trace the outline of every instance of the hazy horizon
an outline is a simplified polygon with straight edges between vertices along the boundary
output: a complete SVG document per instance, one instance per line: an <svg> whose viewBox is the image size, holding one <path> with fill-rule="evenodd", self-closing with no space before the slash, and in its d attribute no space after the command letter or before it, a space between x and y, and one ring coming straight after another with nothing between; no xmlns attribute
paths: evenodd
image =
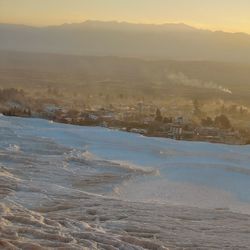
<svg viewBox="0 0 250 250"><path fill-rule="evenodd" d="M59 27L61 26L68 25L78 25L90 22L109 23L123 24L138 25L161 27L169 25L177 25L175 26L181 25L197 30L215 32L220 32L232 34L243 34L250 35L250 30L249 32L239 31L230 31L219 29L211 29L203 27L198 27L194 25L184 22L171 22L155 23L137 22L118 20L107 20L89 19L88 19L76 22L66 22L55 24L39 25L22 23L0 22L1 25L8 25L25 26L35 28Z"/></svg>
<svg viewBox="0 0 250 250"><path fill-rule="evenodd" d="M239 32L250 33L250 21L248 17L250 6L250 2L245 0L236 1L230 1L222 0L218 2L214 0L207 2L201 2L196 0L184 1L179 0L175 1L154 0L143 1L139 0L135 1L127 0L129 1L102 0L98 1L78 0L71 1L65 0L55 0L51 1L45 0L39 0L35 1L29 0L20 1L14 0L2 0L0 3L0 23L23 24L33 26L42 26L59 25L65 23L78 23L87 20L114 21L114 20L132 23L154 24L175 23L184 23L200 29L219 30L227 32Z"/></svg>

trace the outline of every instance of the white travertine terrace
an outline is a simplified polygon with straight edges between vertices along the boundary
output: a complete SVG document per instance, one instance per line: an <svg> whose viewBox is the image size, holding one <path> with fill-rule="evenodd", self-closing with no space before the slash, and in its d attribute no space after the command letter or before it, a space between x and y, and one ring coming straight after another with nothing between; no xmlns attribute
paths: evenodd
<svg viewBox="0 0 250 250"><path fill-rule="evenodd" d="M0 129L0 249L140 249L247 249L250 245L250 215L231 212L225 209L203 209L191 207L145 202L132 202L116 198L108 197L109 191L118 183L135 178L139 175L155 175L153 171L126 167L116 162L93 159L86 153L79 155L76 150L66 146L58 144L47 138L17 134L16 132L21 125L16 118L15 125L2 119Z"/></svg>

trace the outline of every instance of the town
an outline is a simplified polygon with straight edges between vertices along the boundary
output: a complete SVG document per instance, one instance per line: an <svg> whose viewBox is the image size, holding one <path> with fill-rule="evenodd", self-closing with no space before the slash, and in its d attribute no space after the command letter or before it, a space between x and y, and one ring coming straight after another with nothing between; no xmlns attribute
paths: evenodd
<svg viewBox="0 0 250 250"><path fill-rule="evenodd" d="M98 105L86 106L83 110L73 109L52 103L43 103L38 109L31 106L23 106L19 103L14 101L10 102L9 96L24 96L24 92L12 89L13 90L2 90L1 95L1 103L5 102L3 96L8 95L8 103L1 106L1 113L7 116L31 117L38 118L47 119L54 122L84 126L100 126L140 134L145 136L169 138L177 140L198 141L203 141L215 143L236 144L242 145L250 143L249 131L243 130L238 130L233 127L229 119L226 115L222 114L212 118L211 117L201 118L199 122L195 121L194 117L202 117L198 102L194 101L192 111L181 116L168 116L166 110L153 104L148 104L141 101L133 105L123 105L115 106L111 105L107 106Z"/></svg>

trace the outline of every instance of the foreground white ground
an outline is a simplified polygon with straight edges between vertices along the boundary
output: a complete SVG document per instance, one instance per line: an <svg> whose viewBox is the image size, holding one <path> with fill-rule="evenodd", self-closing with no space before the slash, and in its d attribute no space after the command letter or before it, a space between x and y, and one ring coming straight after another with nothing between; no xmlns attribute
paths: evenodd
<svg viewBox="0 0 250 250"><path fill-rule="evenodd" d="M230 212L161 205L134 203L110 199L88 194L77 190L60 187L56 184L40 183L33 181L23 181L3 168L1 170L0 240L0 249L120 249L245 249L249 249L250 243L250 216L238 214ZM26 170L19 169L19 174Z"/></svg>
<svg viewBox="0 0 250 250"><path fill-rule="evenodd" d="M52 132L46 121L36 121L1 117L0 125L0 249L250 249L250 216L242 213L233 213L227 208L220 207L211 209L172 205L165 203L160 205L159 198L163 196L156 197L157 203L152 197L155 191L165 187L159 179L157 182L159 186L155 185L155 181L161 173L153 169L136 167L125 163L94 158L89 152L57 141L52 138L62 125L55 125ZM74 136L75 129L71 127L70 133L66 133L67 127L63 131L68 143ZM153 192L148 188L145 196L145 181L149 182ZM29 122L35 122L36 126L25 128ZM168 186L176 185L177 190L180 184L171 181ZM47 126L44 137L38 134ZM188 188L193 187L191 192L195 192L195 185L187 184ZM94 145L95 139L93 134L93 140L90 144Z"/></svg>

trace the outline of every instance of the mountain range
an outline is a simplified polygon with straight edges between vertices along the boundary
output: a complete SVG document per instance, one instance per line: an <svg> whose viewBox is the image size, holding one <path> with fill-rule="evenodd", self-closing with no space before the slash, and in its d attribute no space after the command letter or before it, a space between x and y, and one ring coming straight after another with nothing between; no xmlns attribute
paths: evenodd
<svg viewBox="0 0 250 250"><path fill-rule="evenodd" d="M91 56L108 56L135 57L151 59L186 60L199 60L250 63L250 35L243 33L230 33L219 31L213 31L197 29L182 23L176 24L150 25L152 24L135 24L123 22L113 22L88 21L81 23L69 24L65 24L57 26L39 27L34 27L22 25L8 24L0 24L0 50L11 50L29 52L50 53L80 55Z"/></svg>

